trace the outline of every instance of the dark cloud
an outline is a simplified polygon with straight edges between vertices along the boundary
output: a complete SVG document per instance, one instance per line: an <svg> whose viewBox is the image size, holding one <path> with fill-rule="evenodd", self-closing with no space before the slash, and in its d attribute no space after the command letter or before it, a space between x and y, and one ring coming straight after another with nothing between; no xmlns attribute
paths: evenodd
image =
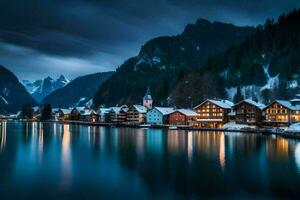
<svg viewBox="0 0 300 200"><path fill-rule="evenodd" d="M1 0L0 5L0 50L0 64L6 65L22 77L20 70L24 72L24 77L35 78L36 71L44 75L51 73L51 68L56 69L57 74L65 61L72 60L73 64L69 63L72 67L75 59L82 61L82 74L87 72L100 71L106 69L115 69L125 58L136 54L143 43L155 36L180 33L187 23L192 23L198 18L203 18L233 23L239 25L256 25L271 17L277 18L279 14L300 6L300 0L283 1L279 0L165 0L28 0L24 1L16 0ZM59 64L55 63L43 63L45 57L58 59L63 61ZM61 69L66 74L72 77L77 76L81 70L72 70L68 71ZM24 51L28 53L20 56L20 51ZM9 52L6 47L14 47ZM38 64L35 59L39 60Z"/></svg>

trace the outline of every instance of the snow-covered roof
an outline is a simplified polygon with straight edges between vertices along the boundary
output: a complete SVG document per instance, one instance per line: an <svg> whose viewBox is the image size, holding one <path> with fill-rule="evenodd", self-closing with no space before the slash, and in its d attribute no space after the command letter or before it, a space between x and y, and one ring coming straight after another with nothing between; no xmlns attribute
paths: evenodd
<svg viewBox="0 0 300 200"><path fill-rule="evenodd" d="M122 111L127 112L128 110L128 108L123 106L119 107L110 107L109 110L111 112L120 113Z"/></svg>
<svg viewBox="0 0 300 200"><path fill-rule="evenodd" d="M38 112L40 108L39 106L36 106L32 108L33 110L33 112Z"/></svg>
<svg viewBox="0 0 300 200"><path fill-rule="evenodd" d="M290 109L291 110L300 110L300 105L293 105L290 101L284 100L276 100L274 101L270 104L265 107L264 109L268 108L269 106L276 102L277 103L281 105L286 108Z"/></svg>
<svg viewBox="0 0 300 200"><path fill-rule="evenodd" d="M174 111L175 113L177 111L187 116L196 116L200 115L193 110L189 109L179 109Z"/></svg>
<svg viewBox="0 0 300 200"><path fill-rule="evenodd" d="M93 114L97 114L93 109L90 109L82 111L79 113L84 116L87 116Z"/></svg>
<svg viewBox="0 0 300 200"><path fill-rule="evenodd" d="M104 114L109 112L110 110L110 108L99 108L98 113L100 114Z"/></svg>
<svg viewBox="0 0 300 200"><path fill-rule="evenodd" d="M195 109L200 106L207 102L208 101L209 101L214 104L222 108L227 109L231 109L234 105L235 104L230 101L226 100L218 100L208 99L206 100L200 104L193 108L195 108Z"/></svg>
<svg viewBox="0 0 300 200"><path fill-rule="evenodd" d="M79 112L84 111L86 108L87 107L81 106L79 107L75 107Z"/></svg>
<svg viewBox="0 0 300 200"><path fill-rule="evenodd" d="M154 109L156 109L163 115L167 115L173 112L174 112L174 108L172 107L154 107Z"/></svg>
<svg viewBox="0 0 300 200"><path fill-rule="evenodd" d="M239 105L244 102L245 102L254 106L260 109L261 110L265 108L265 104L258 102L254 101L251 99L246 99L244 100L243 100L237 103L235 106Z"/></svg>
<svg viewBox="0 0 300 200"><path fill-rule="evenodd" d="M64 113L62 114L67 114L67 115L71 113L72 110L70 109L58 109Z"/></svg>
<svg viewBox="0 0 300 200"><path fill-rule="evenodd" d="M140 113L147 113L147 108L145 106L139 105L133 105L134 108Z"/></svg>

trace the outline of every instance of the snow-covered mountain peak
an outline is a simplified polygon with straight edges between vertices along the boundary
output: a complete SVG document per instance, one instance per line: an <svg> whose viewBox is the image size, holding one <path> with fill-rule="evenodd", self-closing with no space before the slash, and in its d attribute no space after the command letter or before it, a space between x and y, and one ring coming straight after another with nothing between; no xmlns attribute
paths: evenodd
<svg viewBox="0 0 300 200"><path fill-rule="evenodd" d="M49 76L45 78L42 80L37 80L32 82L28 80L23 80L22 82L25 87L29 93L33 96L36 101L41 102L43 98L54 91L63 87L69 83L70 82L64 75L60 75L59 78L55 79Z"/></svg>

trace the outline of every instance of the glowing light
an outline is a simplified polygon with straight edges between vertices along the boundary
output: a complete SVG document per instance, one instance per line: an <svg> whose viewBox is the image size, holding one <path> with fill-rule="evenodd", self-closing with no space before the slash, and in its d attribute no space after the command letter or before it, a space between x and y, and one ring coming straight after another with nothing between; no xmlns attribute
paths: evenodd
<svg viewBox="0 0 300 200"><path fill-rule="evenodd" d="M300 143L298 144L297 145L295 151L295 159L296 165L298 169L298 170L300 174Z"/></svg>
<svg viewBox="0 0 300 200"><path fill-rule="evenodd" d="M220 140L220 144L219 155L220 165L223 171L224 171L226 162L225 155L225 134L223 133L222 132Z"/></svg>
<svg viewBox="0 0 300 200"><path fill-rule="evenodd" d="M6 122L2 122L1 132L1 136L0 151L2 152L4 150L6 143L6 128L7 124Z"/></svg>
<svg viewBox="0 0 300 200"><path fill-rule="evenodd" d="M71 138L71 134L69 129L69 125L64 125L63 128L62 148L62 175L61 186L63 189L67 189L70 186L71 182L71 150L70 146Z"/></svg>
<svg viewBox="0 0 300 200"><path fill-rule="evenodd" d="M188 158L189 162L192 162L193 156L193 134L190 130L188 133Z"/></svg>

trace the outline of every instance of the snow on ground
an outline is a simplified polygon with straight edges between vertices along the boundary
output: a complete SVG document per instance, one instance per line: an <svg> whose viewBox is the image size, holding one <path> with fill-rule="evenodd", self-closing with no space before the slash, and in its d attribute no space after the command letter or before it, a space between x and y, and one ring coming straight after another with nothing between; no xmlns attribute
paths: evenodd
<svg viewBox="0 0 300 200"><path fill-rule="evenodd" d="M300 132L300 122L296 123L295 123L291 125L287 128L286 127L286 131L293 132Z"/></svg>
<svg viewBox="0 0 300 200"><path fill-rule="evenodd" d="M246 128L256 128L256 126L251 126L244 124L237 124L234 122L228 122L230 123L226 123L224 126L224 129L233 130L240 130Z"/></svg>

